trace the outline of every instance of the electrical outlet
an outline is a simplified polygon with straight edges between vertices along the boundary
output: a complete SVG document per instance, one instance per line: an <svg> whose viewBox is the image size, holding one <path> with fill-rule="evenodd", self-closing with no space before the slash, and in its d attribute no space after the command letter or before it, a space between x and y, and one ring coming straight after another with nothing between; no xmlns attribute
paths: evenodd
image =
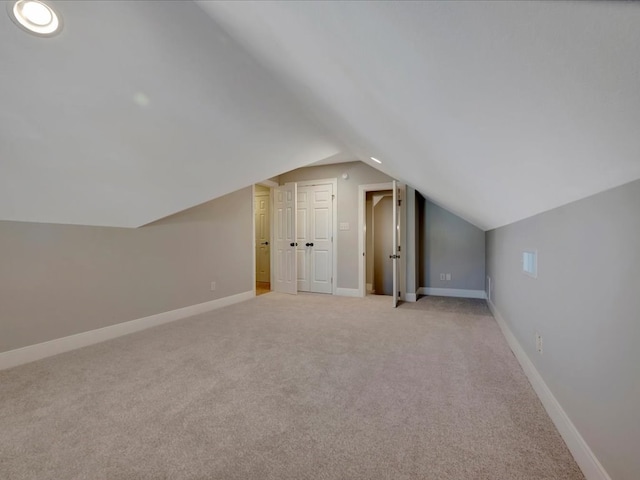
<svg viewBox="0 0 640 480"><path fill-rule="evenodd" d="M539 354L542 354L543 352L543 341L541 336L537 331L535 334L535 339L536 349Z"/></svg>
<svg viewBox="0 0 640 480"><path fill-rule="evenodd" d="M213 291L217 290L216 289L216 282L214 281L212 281L210 286L210 290Z"/></svg>
<svg viewBox="0 0 640 480"><path fill-rule="evenodd" d="M447 278L446 277L445 274L441 273L440 276L440 280L443 281Z"/></svg>
<svg viewBox="0 0 640 480"><path fill-rule="evenodd" d="M448 273L446 275L446 281L450 281L451 279L451 275L452 274Z"/></svg>

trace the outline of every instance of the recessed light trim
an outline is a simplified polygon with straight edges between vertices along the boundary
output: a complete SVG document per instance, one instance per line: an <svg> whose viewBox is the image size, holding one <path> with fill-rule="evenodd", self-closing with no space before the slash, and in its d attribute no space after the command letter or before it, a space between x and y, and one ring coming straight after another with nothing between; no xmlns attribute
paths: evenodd
<svg viewBox="0 0 640 480"><path fill-rule="evenodd" d="M382 161L378 160L377 158L371 157L370 156L371 160L372 160L377 163L380 164L382 164Z"/></svg>
<svg viewBox="0 0 640 480"><path fill-rule="evenodd" d="M17 0L14 4L8 3L7 7L9 15L16 25L28 32L35 35L49 37L57 34L61 31L62 25L62 17L48 4L41 0Z"/></svg>

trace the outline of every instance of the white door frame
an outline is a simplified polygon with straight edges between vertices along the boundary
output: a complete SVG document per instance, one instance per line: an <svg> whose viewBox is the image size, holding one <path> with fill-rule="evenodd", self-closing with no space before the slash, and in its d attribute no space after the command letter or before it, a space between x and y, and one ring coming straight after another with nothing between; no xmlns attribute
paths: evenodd
<svg viewBox="0 0 640 480"><path fill-rule="evenodd" d="M332 202L333 208L333 230L332 234L333 238L332 247L332 258L333 256L332 275L333 280L332 287L332 295L336 295L338 279L337 272L337 265L338 225L337 219L338 215L337 206L338 193L337 188L337 178L331 178L327 179L322 179L298 181L296 182L298 186L308 186L332 184L333 196Z"/></svg>
<svg viewBox="0 0 640 480"><path fill-rule="evenodd" d="M358 288L360 297L366 297L366 263L365 259L366 245L366 235L365 231L366 219L366 193L372 191L393 190L393 182L387 182L385 183L358 185L358 243L359 249L358 253L359 257L359 284Z"/></svg>

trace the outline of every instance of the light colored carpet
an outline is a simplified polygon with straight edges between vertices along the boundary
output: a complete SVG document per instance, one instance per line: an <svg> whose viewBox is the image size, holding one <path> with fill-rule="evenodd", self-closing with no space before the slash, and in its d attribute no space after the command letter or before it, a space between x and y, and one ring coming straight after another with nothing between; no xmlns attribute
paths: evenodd
<svg viewBox="0 0 640 480"><path fill-rule="evenodd" d="M583 479L578 468L517 363L483 301L428 297L392 310L386 297L346 298L317 295L288 296L271 293L237 305L5 371L0 372L0 477L4 479L276 479L439 479Z"/></svg>

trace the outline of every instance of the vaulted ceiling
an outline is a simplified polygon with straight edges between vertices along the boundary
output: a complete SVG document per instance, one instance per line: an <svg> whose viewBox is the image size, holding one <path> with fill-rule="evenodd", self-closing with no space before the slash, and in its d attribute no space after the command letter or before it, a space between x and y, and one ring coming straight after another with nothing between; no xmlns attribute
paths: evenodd
<svg viewBox="0 0 640 480"><path fill-rule="evenodd" d="M69 2L52 2L64 16L65 28L58 37L35 38L16 28L6 14L0 18L0 219L97 225L138 226L272 176L331 157L380 158L384 164L376 167L416 188L431 200L487 230L624 183L640 178L640 4L627 2Z"/></svg>

